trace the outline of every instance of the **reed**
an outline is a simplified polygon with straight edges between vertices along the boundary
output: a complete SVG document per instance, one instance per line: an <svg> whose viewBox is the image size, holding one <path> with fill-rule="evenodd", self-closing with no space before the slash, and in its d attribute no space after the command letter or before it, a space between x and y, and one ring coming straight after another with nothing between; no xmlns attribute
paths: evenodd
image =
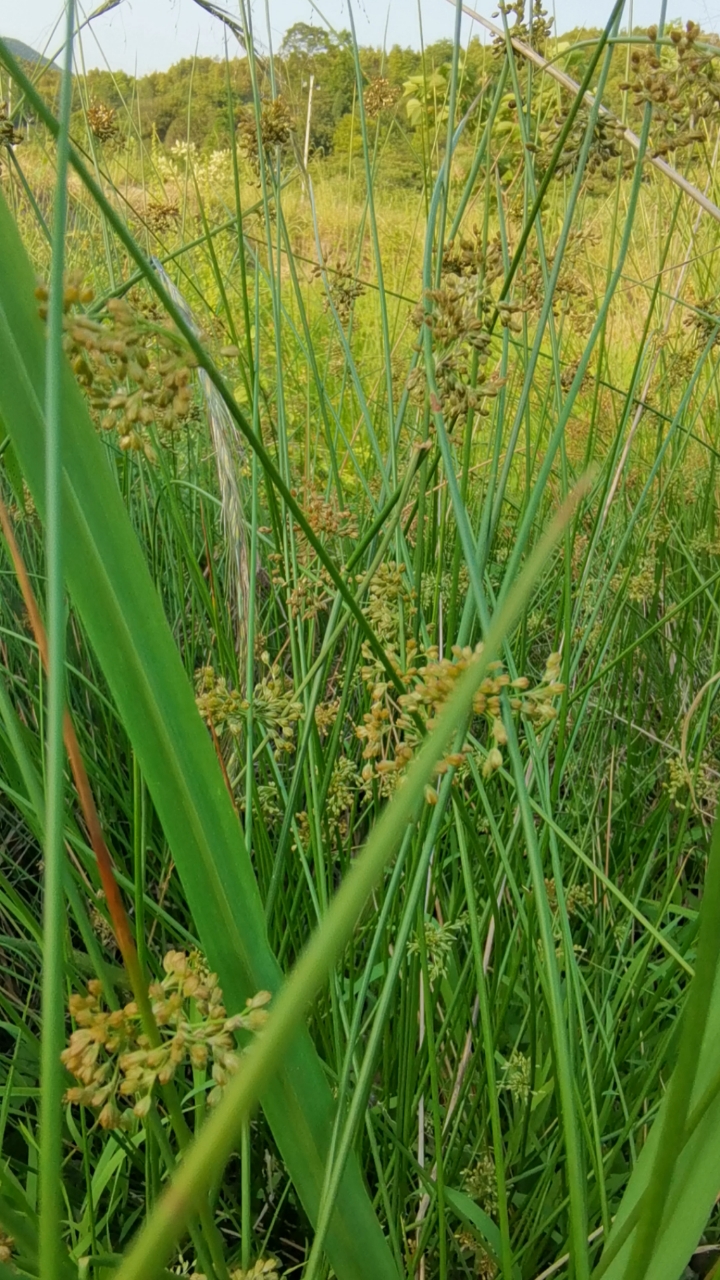
<svg viewBox="0 0 720 1280"><path fill-rule="evenodd" d="M285 67L239 7L253 102L237 127L229 65L226 78L230 150L143 143L136 103L101 113L77 62L60 108L0 44L16 117L0 120L0 494L7 510L0 599L0 968L0 1274L34 1276L190 1274L214 1280L337 1275L340 1280L581 1277L677 1280L696 1250L718 1244L717 868L719 597L715 118L717 47L691 25L625 35L619 0L599 37L562 49L549 33L540 5L504 7L472 94L463 49L397 93L349 36L354 93L347 155L307 158L293 125ZM410 150L416 186L391 179L387 157ZM611 120L603 103L623 66L625 115ZM19 146L17 122L26 108L38 123Z"/></svg>

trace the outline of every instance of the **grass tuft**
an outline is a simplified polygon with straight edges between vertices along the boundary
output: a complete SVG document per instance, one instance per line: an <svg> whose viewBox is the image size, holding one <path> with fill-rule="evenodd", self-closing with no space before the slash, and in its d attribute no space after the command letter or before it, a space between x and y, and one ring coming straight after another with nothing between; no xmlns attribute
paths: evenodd
<svg viewBox="0 0 720 1280"><path fill-rule="evenodd" d="M720 579L718 517L718 43L692 23L627 33L620 1L599 30L556 38L540 4L504 6L487 44L460 45L462 4L448 11L448 44L381 54L330 28L293 29L274 50L242 7L228 30L245 54L175 69L183 113L168 123L170 85L82 71L85 28L65 6L73 72L20 64L1 41L0 190L0 573L0 1023L0 1270L37 1278L116 1271L121 1280L172 1274L230 1280L303 1274L307 1280L593 1278L672 1280L719 1245L716 897Z"/></svg>

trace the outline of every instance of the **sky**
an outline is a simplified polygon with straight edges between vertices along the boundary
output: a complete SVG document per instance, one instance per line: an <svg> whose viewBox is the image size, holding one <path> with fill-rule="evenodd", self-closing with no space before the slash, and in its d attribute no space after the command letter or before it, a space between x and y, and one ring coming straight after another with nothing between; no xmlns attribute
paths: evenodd
<svg viewBox="0 0 720 1280"><path fill-rule="evenodd" d="M97 19L83 34L83 51L86 68L108 66L138 74L165 69L181 58L197 54L219 56L223 53L223 27L191 0L123 0L117 9ZM353 14L360 44L419 46L419 7L422 13L423 35L426 43L453 34L454 12L447 0L353 0ZM61 31L62 0L0 0L0 35L20 39L39 51L55 52L62 41ZM554 0L545 0L548 10L554 12L559 33L579 24L603 24L611 9L611 0ZM321 26L323 21L311 0L267 0L270 12L270 30L274 47L278 45L285 30L299 20ZM668 0L668 18L692 18L708 30L720 31L720 0ZM316 0L331 25L340 28L349 26L347 0ZM661 0L633 0L633 23L644 25L657 21ZM268 47L265 0L253 0L255 36ZM489 19L497 5L491 0L468 0L469 5ZM482 36L482 29L465 18L462 32L465 41L473 28ZM98 7L99 0L87 0L79 7L86 13ZM223 8L237 14L236 0L224 0Z"/></svg>

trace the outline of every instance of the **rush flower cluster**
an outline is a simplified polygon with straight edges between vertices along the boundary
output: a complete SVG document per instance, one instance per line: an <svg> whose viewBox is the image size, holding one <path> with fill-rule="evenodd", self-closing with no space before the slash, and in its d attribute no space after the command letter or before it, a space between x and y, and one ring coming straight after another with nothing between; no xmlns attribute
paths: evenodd
<svg viewBox="0 0 720 1280"><path fill-rule="evenodd" d="M100 1127L110 1129L132 1126L132 1116L144 1118L150 1110L156 1086L168 1085L185 1067L207 1072L213 1083L207 1102L213 1106L241 1060L234 1036L237 1031L256 1032L265 1024L270 993L263 991L248 1000L244 1012L228 1017L217 975L210 973L200 954L169 951L163 959L164 979L149 986L149 995L159 1041L154 1043L143 1027L139 1010L134 1000L117 1010L106 1009L99 980L89 981L85 995L72 994L68 1007L76 1026L61 1057L66 1068L80 1083L67 1091L65 1101L97 1110Z"/></svg>

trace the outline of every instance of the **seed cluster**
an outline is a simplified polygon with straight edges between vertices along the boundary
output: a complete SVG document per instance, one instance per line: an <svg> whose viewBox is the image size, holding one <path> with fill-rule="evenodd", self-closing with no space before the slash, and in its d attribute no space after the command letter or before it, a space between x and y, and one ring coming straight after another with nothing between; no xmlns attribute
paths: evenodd
<svg viewBox="0 0 720 1280"><path fill-rule="evenodd" d="M87 115L88 124L92 134L100 143L106 143L117 138L119 134L119 127L117 119L117 114L114 108L99 101L95 101L88 106Z"/></svg>
<svg viewBox="0 0 720 1280"><path fill-rule="evenodd" d="M89 917L92 928L103 949L114 955L118 953L117 940L113 928L106 916L101 912L95 903L91 903L89 909ZM104 892L100 889L97 895L100 900L104 899Z"/></svg>
<svg viewBox="0 0 720 1280"><path fill-rule="evenodd" d="M440 409L449 428L472 412L488 414L487 400L497 394L503 384L499 377L490 375L487 368L491 346L489 319L493 311L497 311L502 327L521 328L518 305L509 300L493 301L489 286L503 271L502 253L494 242L485 254L480 231L475 229L448 243L443 254L441 283L439 288L427 291L425 303L414 309L413 320L419 326L429 326L432 331L436 382L440 399L440 406L431 405L434 411ZM423 403L426 392L426 377L423 369L417 365L407 380L408 389L416 402Z"/></svg>
<svg viewBox="0 0 720 1280"><path fill-rule="evenodd" d="M635 572L627 579L625 571L621 569L610 579L610 587L616 593L625 590L629 600L636 604L645 605L652 600L657 590L656 581L656 540L650 536L646 544L646 552L638 561Z"/></svg>
<svg viewBox="0 0 720 1280"><path fill-rule="evenodd" d="M369 586L364 611L372 630L383 645L391 661L399 671L400 662L398 654L401 627L409 628L416 614L415 592L407 585L405 564L389 560L380 564ZM363 669L363 677L366 683L373 678L373 673L383 670L368 645L364 644L363 655L369 666ZM414 652L414 641L408 640L409 652ZM357 580L362 580L359 574Z"/></svg>
<svg viewBox="0 0 720 1280"><path fill-rule="evenodd" d="M428 574L423 575L420 595L423 613L426 618L432 614L435 604L436 596L442 601L443 607L448 608L455 578L454 573L446 570L442 574L438 583L436 576ZM462 600L466 596L470 586L469 572L466 564L462 563L458 566L457 579L457 597Z"/></svg>
<svg viewBox="0 0 720 1280"><path fill-rule="evenodd" d="M490 1152L486 1152L474 1164L466 1169L463 1175L463 1185L468 1194L491 1216L496 1215L498 1204L496 1171L494 1159Z"/></svg>
<svg viewBox="0 0 720 1280"><path fill-rule="evenodd" d="M713 815L717 807L720 790L720 775L717 769L717 762L706 759L701 760L695 778L682 756L672 756L667 764L668 775L663 787L674 807L681 811L685 810L684 798L688 795L696 812Z"/></svg>
<svg viewBox="0 0 720 1280"><path fill-rule="evenodd" d="M720 331L718 321L719 300L717 296L711 295L700 300L695 308L687 312L683 322L684 328L692 334L697 348L702 349L712 337L714 346L720 342ZM690 362L694 365L695 356L690 355Z"/></svg>
<svg viewBox="0 0 720 1280"><path fill-rule="evenodd" d="M510 1093L513 1098L522 1103L527 1103L531 1093L532 1068L530 1059L514 1048L509 1059L502 1086Z"/></svg>
<svg viewBox="0 0 720 1280"><path fill-rule="evenodd" d="M680 811L686 807L679 799L679 795L691 787L692 783L691 776L684 761L679 757L672 757L668 763L668 777L663 786L671 801Z"/></svg>
<svg viewBox="0 0 720 1280"><path fill-rule="evenodd" d="M280 1273L278 1261L273 1257L259 1259L247 1269L235 1268L229 1271L230 1280L279 1280ZM195 1271L188 1273L188 1280L207 1280L204 1273Z"/></svg>
<svg viewBox="0 0 720 1280"><path fill-rule="evenodd" d="M327 495L311 491L303 499L303 512L315 534L323 538L341 538L356 539L358 535L357 524L352 512L348 509L340 509ZM298 539L304 539L303 533L299 530Z"/></svg>
<svg viewBox="0 0 720 1280"><path fill-rule="evenodd" d="M497 7L499 12L508 17L514 14L515 20L510 30L513 38L521 40L539 52L543 52L552 33L552 20L548 15L541 0L532 0L530 15L526 21L526 0L511 0L508 4L501 0ZM505 40L499 37L494 43L499 53L505 50Z"/></svg>
<svg viewBox="0 0 720 1280"><path fill-rule="evenodd" d="M23 141L23 135L17 131L13 120L9 115L9 110L6 103L0 103L0 146L14 147Z"/></svg>
<svg viewBox="0 0 720 1280"><path fill-rule="evenodd" d="M586 884L575 883L569 887L565 893L565 905L568 916L574 916L579 912L589 910L593 905L592 893ZM552 908L557 907L557 890L554 878L545 878L545 884L548 901Z"/></svg>
<svg viewBox="0 0 720 1280"><path fill-rule="evenodd" d="M159 235L167 232L177 225L180 219L180 209L177 201L151 199L148 203L145 220L150 229Z"/></svg>
<svg viewBox="0 0 720 1280"><path fill-rule="evenodd" d="M628 597L633 603L646 604L652 600L656 589L656 559L654 553L642 558L638 572L631 577L627 585L627 591Z"/></svg>
<svg viewBox="0 0 720 1280"><path fill-rule="evenodd" d="M267 156L277 148L285 148L291 141L292 116L289 107L279 95L278 97L261 105L259 137L258 142L258 128L254 112L250 110L243 111L240 115L237 124L238 141L241 152L247 161L255 177L259 178L261 170L259 145Z"/></svg>
<svg viewBox="0 0 720 1280"><path fill-rule="evenodd" d="M356 278L351 268L341 253L326 259L325 269L327 292L323 302L323 307L326 312L330 309L331 301L343 325L347 325L352 314L355 301L366 292L366 285ZM321 268L317 266L311 272L312 277L319 278L322 274Z"/></svg>
<svg viewBox="0 0 720 1280"><path fill-rule="evenodd" d="M475 648L454 646L451 658L440 658L436 648L431 647L421 656L409 643L408 650L415 662L402 675L409 692L396 697L387 682L378 678L375 668L365 668L363 674L371 694L371 705L356 733L363 744L363 779L367 786L375 780L382 782L381 791L387 795L393 790L412 758L421 740L423 729L429 732L436 726L438 716L464 672L479 660L482 650L481 642ZM529 678L522 676L511 680L499 661L493 662L473 698L473 715L484 720L489 728L490 744L482 765L483 775L488 778L503 766L502 746L507 743L507 733L501 711L501 694L507 689L510 711L527 717L538 729L550 722L557 714L553 701L566 688L559 680L561 656L554 652L548 659L542 680L531 690ZM461 771L472 749L467 741L460 750L449 753L436 766L437 775L442 776L451 768ZM437 803L437 790L428 784L424 795L429 804Z"/></svg>
<svg viewBox="0 0 720 1280"><path fill-rule="evenodd" d="M218 676L212 666L204 666L195 672L196 690L196 704L201 715L206 724L214 729L218 736L228 733L238 737L242 731L244 716L248 706L239 691L229 689L225 677Z"/></svg>
<svg viewBox="0 0 720 1280"><path fill-rule="evenodd" d="M466 279L478 277L482 272L487 280L486 257L483 247L482 231L474 225L469 231L461 233L444 246L442 258L442 272L444 276L453 276Z"/></svg>
<svg viewBox="0 0 720 1280"><path fill-rule="evenodd" d="M397 86L393 86L386 77L376 77L368 84L363 95L366 115L370 118L376 118L383 112L392 109L397 102L400 95L400 90Z"/></svg>
<svg viewBox="0 0 720 1280"><path fill-rule="evenodd" d="M314 712L316 726L321 737L325 737L336 721L340 705L340 699L333 699L317 705Z"/></svg>
<svg viewBox="0 0 720 1280"><path fill-rule="evenodd" d="M588 280L587 265L587 249L595 240L594 233L583 227L573 228L568 237L553 294L552 309L554 315L572 314L572 331L579 336L587 331L592 322L595 312L595 301L593 291ZM529 256L518 275L518 281L522 288L522 310L532 316L538 316L546 301L546 278L539 260L534 256ZM545 267L548 274L553 270L555 263L555 252L549 251L546 255ZM569 387L575 372L574 368L565 378L564 386Z"/></svg>
<svg viewBox="0 0 720 1280"><path fill-rule="evenodd" d="M76 309L93 301L94 291L77 278L70 278L64 288L64 347L75 376L86 394L91 412L103 431L116 431L120 449L143 452L151 462L156 457L146 431L149 426L171 431L186 423L192 408L192 372L197 363L171 322L156 324L143 320L125 300L109 299L105 318L98 320ZM35 290L41 318L47 318L48 286L40 283Z"/></svg>
<svg viewBox="0 0 720 1280"><path fill-rule="evenodd" d="M328 607L331 599L332 581L322 566L316 573L310 566L298 575L294 585L290 587L286 580L280 575L273 579L276 586L284 586L288 588L287 603L291 616L308 621L316 617Z"/></svg>
<svg viewBox="0 0 720 1280"><path fill-rule="evenodd" d="M460 1228L454 1234L460 1249L464 1253L471 1253L473 1257L473 1274L480 1280L495 1280L498 1275L498 1268L488 1253L480 1238L467 1228Z"/></svg>
<svg viewBox="0 0 720 1280"><path fill-rule="evenodd" d="M631 79L620 86L633 94L635 106L647 103L653 104L653 154L662 156L679 151L705 139L700 124L714 114L720 102L720 75L717 64L718 50L697 47L702 34L699 25L689 20L685 28L671 27L669 31L672 48L658 49L655 44L658 36L657 26L650 27L647 32L649 44L646 48L634 48L631 53Z"/></svg>
<svg viewBox="0 0 720 1280"><path fill-rule="evenodd" d="M296 727L304 713L302 703L297 700L292 683L279 662L271 663L266 652L262 657L267 666L266 672L255 686L253 707L255 715L273 741L276 758L293 751Z"/></svg>
<svg viewBox="0 0 720 1280"><path fill-rule="evenodd" d="M491 300L474 277L457 277L448 275L439 289L428 291L427 298L433 309L423 315L423 322L432 329L435 360L435 377L440 398L440 408L450 429L471 410L483 412L485 399L499 388L488 382L487 367L492 339L487 330L488 315L491 309ZM408 378L409 391L424 395L425 371L418 366Z"/></svg>
<svg viewBox="0 0 720 1280"><path fill-rule="evenodd" d="M228 1018L217 976L209 972L200 953L168 952L163 959L164 979L148 987L157 1033L156 1043L143 1028L137 1004L133 1000L117 1011L106 1009L99 980L88 982L86 995L72 994L68 1007L76 1026L61 1057L65 1067L81 1083L67 1090L66 1102L96 1108L101 1128L133 1127L133 1116L143 1119L149 1112L156 1087L166 1085L188 1065L197 1071L209 1071L214 1084L207 1101L214 1106L240 1061L234 1038L236 1031L257 1032L265 1023L270 993L262 992L246 1001L246 1011Z"/></svg>
<svg viewBox="0 0 720 1280"><path fill-rule="evenodd" d="M352 812L361 790L361 780L356 763L350 757L340 754L336 761L327 794L325 805L325 813L331 830L339 830L342 841L348 836Z"/></svg>
<svg viewBox="0 0 720 1280"><path fill-rule="evenodd" d="M303 714L303 706L295 697L293 687L279 662L271 662L266 650L260 657L267 670L253 690L253 715L272 740L277 758L294 750L295 727ZM206 723L220 738L224 733L236 738L241 734L250 703L239 691L229 689L225 678L216 674L213 667L207 666L196 671L196 705Z"/></svg>
<svg viewBox="0 0 720 1280"><path fill-rule="evenodd" d="M447 977L449 960L458 937L467 927L467 917L464 913L457 920L440 923L433 917L424 922L424 940L428 963L428 974L431 985ZM409 941L407 949L410 954L420 954L420 944L416 937Z"/></svg>
<svg viewBox="0 0 720 1280"><path fill-rule="evenodd" d="M627 171L633 167L634 161L630 152L624 145L625 126L618 120L601 114L596 119L585 164L585 172L592 190L592 177L599 176L609 181L616 176L618 160L623 159L623 169ZM582 150L585 144L590 117L590 109L584 106L579 110L564 144L554 171L555 179L574 174L578 167ZM559 116L554 119L555 132L544 137L536 165L539 172L545 172L565 119Z"/></svg>

